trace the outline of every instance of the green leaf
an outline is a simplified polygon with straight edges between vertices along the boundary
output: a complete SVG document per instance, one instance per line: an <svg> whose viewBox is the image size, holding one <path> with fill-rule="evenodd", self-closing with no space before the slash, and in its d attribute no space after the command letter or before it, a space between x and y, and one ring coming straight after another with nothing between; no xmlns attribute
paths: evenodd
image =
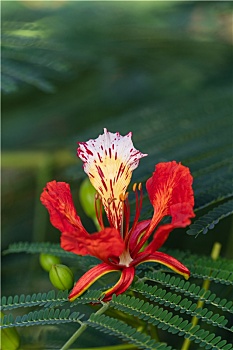
<svg viewBox="0 0 233 350"><path fill-rule="evenodd" d="M207 230L213 229L218 222L223 219L232 214L233 212L233 199L230 200L216 207L203 216L197 219L190 227L187 232L190 235L194 235L198 236L200 233L205 234L209 231Z"/></svg>

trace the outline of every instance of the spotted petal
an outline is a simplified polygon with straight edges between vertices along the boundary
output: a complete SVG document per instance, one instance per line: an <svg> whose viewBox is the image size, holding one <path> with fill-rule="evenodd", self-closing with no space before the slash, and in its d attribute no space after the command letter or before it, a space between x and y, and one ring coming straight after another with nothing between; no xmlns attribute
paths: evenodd
<svg viewBox="0 0 233 350"><path fill-rule="evenodd" d="M124 195L130 182L133 170L138 166L140 158L147 156L134 148L131 138L133 133L129 133L125 136L122 136L118 133L112 133L104 129L104 134L100 135L97 139L79 143L78 155L84 163L84 170L88 175L93 186L101 196L106 213L110 222L115 228L120 229L122 213L122 203L119 196Z"/></svg>

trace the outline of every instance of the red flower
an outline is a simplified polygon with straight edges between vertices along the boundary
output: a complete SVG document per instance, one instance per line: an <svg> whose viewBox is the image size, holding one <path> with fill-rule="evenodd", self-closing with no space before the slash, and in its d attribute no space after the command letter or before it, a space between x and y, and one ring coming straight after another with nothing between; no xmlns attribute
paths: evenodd
<svg viewBox="0 0 233 350"><path fill-rule="evenodd" d="M128 289L134 278L136 265L146 262L156 262L165 265L188 279L190 274L186 267L173 257L158 251L174 228L185 227L190 224L190 219L195 216L193 210L194 202L192 184L192 177L188 168L175 161L157 164L151 178L147 180L146 187L150 201L154 209L154 214L150 220L139 221L143 197L141 184L133 186L136 199L136 211L133 223L130 228L130 208L126 191L130 181L133 170L138 166L140 158L147 156L134 148L131 138L132 134L122 136L118 133L111 133L104 129L104 134L95 139L87 142L79 143L78 155L84 163L84 169L98 193L96 197L96 213L101 229L98 233L89 234L83 226L80 219L75 210L68 183L52 181L47 184L41 196L41 201L49 211L51 223L62 232L61 239L61 247L65 250L81 255L91 255L98 258L103 262L88 271L78 280L69 296L71 301L78 297L90 287L100 277L110 272L118 271L120 275L119 281L111 288L104 292L104 301L110 300L113 294L120 294ZM109 223L109 227L104 227L102 215L102 206L103 204ZM167 216L171 217L170 223L160 224L162 219ZM149 244L144 247L149 238Z"/></svg>

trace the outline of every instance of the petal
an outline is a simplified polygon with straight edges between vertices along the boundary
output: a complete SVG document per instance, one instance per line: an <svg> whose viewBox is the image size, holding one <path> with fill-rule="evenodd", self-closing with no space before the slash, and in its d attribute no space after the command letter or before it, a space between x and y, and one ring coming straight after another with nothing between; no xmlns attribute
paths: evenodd
<svg viewBox="0 0 233 350"><path fill-rule="evenodd" d="M116 271L119 271L119 269L114 268L107 264L103 263L94 267L85 273L77 282L68 297L70 301L74 301L75 299L81 295L95 282L101 277L108 273Z"/></svg>
<svg viewBox="0 0 233 350"><path fill-rule="evenodd" d="M174 161L170 162L164 163L159 163L156 167L152 177L147 181L146 185L149 197L150 200L154 208L154 214L152 219L151 226L156 226L164 216L174 214L174 210L172 210L172 206L183 203L181 204L187 203L187 207L190 211L185 211L185 215L188 222L190 222L189 217L187 217L187 214L192 217L194 216L192 209L194 205L194 200L192 186L193 179L188 168ZM184 220L185 218L181 219Z"/></svg>
<svg viewBox="0 0 233 350"><path fill-rule="evenodd" d="M159 249L164 243L167 239L171 231L175 229L176 228L180 228L185 227L190 224L190 220L192 209L187 203L179 203L177 204L172 206L171 208L171 212L172 220L171 224L167 224L159 226L153 238L153 239L144 251L148 253L152 253Z"/></svg>
<svg viewBox="0 0 233 350"><path fill-rule="evenodd" d="M130 233L129 248L130 256L136 246L140 238L143 233L148 227L150 223L151 220L145 220L140 222L139 222L136 226L132 233Z"/></svg>
<svg viewBox="0 0 233 350"><path fill-rule="evenodd" d="M156 252L152 254L148 255L143 252L143 253L138 254L137 258L133 262L136 266L142 263L149 262L154 262L162 264L166 266L171 269L177 273L182 275L187 280L190 276L190 272L187 267L182 264L178 260L171 256L162 252Z"/></svg>
<svg viewBox="0 0 233 350"><path fill-rule="evenodd" d="M49 211L51 223L62 232L61 239L61 247L65 250L81 255L92 255L104 261L108 261L109 258L114 257L119 257L124 249L124 243L120 235L119 231L113 228L107 228L99 232L93 234L89 234L82 225L80 218L76 213L73 203L69 185L67 183L52 181L47 184L41 196L41 200L48 210Z"/></svg>
<svg viewBox="0 0 233 350"><path fill-rule="evenodd" d="M120 195L124 195L130 182L133 170L138 166L140 158L147 156L134 148L131 138L133 133L129 133L125 136L122 136L118 133L112 133L104 129L104 134L99 136L97 139L79 143L78 155L84 163L84 170L88 175L92 184L101 196L106 213L111 224L120 230L122 213L122 203L120 200Z"/></svg>
<svg viewBox="0 0 233 350"><path fill-rule="evenodd" d="M120 278L116 284L111 288L104 292L105 295L103 299L104 302L111 300L113 294L119 295L126 291L129 288L133 281L135 274L135 268L131 266L132 267L127 267L122 270Z"/></svg>
<svg viewBox="0 0 233 350"><path fill-rule="evenodd" d="M47 209L50 215L50 220L53 226L60 230L62 232L68 232L70 233L79 232L79 234L87 234L87 232L83 226L80 219L75 210L71 193L69 183L52 181L47 184L42 193L40 199L42 203Z"/></svg>
<svg viewBox="0 0 233 350"><path fill-rule="evenodd" d="M190 219L195 216L193 211L194 201L192 186L193 179L188 168L174 161L171 162L163 163L159 163L156 167L152 177L147 181L146 185L149 197L150 200L154 208L154 213L149 228L138 245L134 253L139 251L145 242L149 237L164 216L171 216L172 220L171 225L160 226L154 237L153 250L158 249L166 240L171 230L177 227L184 227L190 224Z"/></svg>
<svg viewBox="0 0 233 350"><path fill-rule="evenodd" d="M119 257L123 251L125 247L125 245L119 232L119 231L114 228L105 228L104 230L91 234L82 235L72 234L64 232L61 237L61 247L66 250L77 254L84 255L91 255L96 257L103 261L108 262L110 258Z"/></svg>

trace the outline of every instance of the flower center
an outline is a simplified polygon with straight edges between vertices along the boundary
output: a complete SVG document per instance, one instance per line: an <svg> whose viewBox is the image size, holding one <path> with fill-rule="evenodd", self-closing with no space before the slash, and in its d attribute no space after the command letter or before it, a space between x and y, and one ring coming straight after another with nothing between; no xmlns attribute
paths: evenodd
<svg viewBox="0 0 233 350"><path fill-rule="evenodd" d="M123 265L127 267L129 267L130 264L133 260L130 255L128 250L126 251L125 251L120 255L119 260L120 258L119 263L119 265Z"/></svg>

